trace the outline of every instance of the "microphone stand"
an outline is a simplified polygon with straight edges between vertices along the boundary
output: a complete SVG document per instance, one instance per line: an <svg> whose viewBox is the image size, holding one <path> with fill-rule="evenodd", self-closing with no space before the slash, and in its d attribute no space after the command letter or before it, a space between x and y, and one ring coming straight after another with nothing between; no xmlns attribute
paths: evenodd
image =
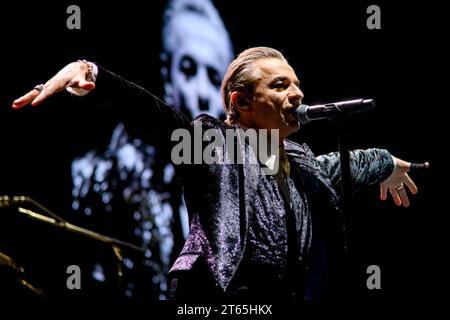
<svg viewBox="0 0 450 320"><path fill-rule="evenodd" d="M32 285L26 278L26 273L23 267L19 265L11 258L4 253L0 252L0 267L5 266L9 268L17 275L17 282L21 287L25 288L30 291L38 297L44 301L47 300L47 296L45 294L41 289Z"/></svg>
<svg viewBox="0 0 450 320"><path fill-rule="evenodd" d="M126 247L138 251L142 252L146 251L142 248L124 241L95 232L75 225L65 221L57 221L57 220L35 212L31 210L20 207L19 206L18 211L27 215L27 216L40 221L45 222L54 226L89 237L114 246L119 247Z"/></svg>
<svg viewBox="0 0 450 320"><path fill-rule="evenodd" d="M347 258L350 254L351 238L351 223L353 206L352 203L352 186L350 164L350 150L348 140L348 132L345 125L345 119L341 119L333 122L338 130L338 145L340 158L341 180L341 186L343 210L342 217L342 230L344 239L344 253Z"/></svg>
<svg viewBox="0 0 450 320"><path fill-rule="evenodd" d="M357 99L353 100L310 107L303 105L295 110L300 122L307 123L312 120L326 118L332 121L337 130L338 136L338 144L340 159L341 189L342 214L341 215L341 229L344 243L343 250L345 271L351 268L350 256L351 246L351 231L353 206L352 201L352 185L350 161L350 146L348 137L349 133L347 120L349 116L371 109L376 106L374 99ZM356 106L360 107L364 104L364 108L356 109Z"/></svg>
<svg viewBox="0 0 450 320"><path fill-rule="evenodd" d="M350 153L348 139L347 118L352 115L360 113L374 108L376 105L374 99L357 99L310 107L303 105L298 109L297 113L300 119L307 122L313 119L327 118L333 122L337 129L338 133L338 140L340 159L342 198L343 209L342 220L342 230L344 238L344 252L346 257L348 257L351 243L350 239L351 237L352 201L352 186L350 164ZM358 105L358 109L354 108ZM309 118L307 113L310 113Z"/></svg>
<svg viewBox="0 0 450 320"><path fill-rule="evenodd" d="M123 270L122 272L123 257L121 251L122 248L126 248L141 252L145 252L145 249L124 241L111 237L74 225L62 219L60 220L43 215L35 212L31 210L20 207L18 207L18 212L22 213L33 219L49 224L58 228L62 229L89 237L107 244L112 246L113 251L114 255L117 259L117 264L118 290L122 289L123 279Z"/></svg>

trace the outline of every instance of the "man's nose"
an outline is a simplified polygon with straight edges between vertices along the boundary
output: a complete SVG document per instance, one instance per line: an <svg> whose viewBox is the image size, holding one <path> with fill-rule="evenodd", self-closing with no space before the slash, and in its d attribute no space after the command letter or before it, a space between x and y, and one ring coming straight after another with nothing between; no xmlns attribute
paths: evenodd
<svg viewBox="0 0 450 320"><path fill-rule="evenodd" d="M304 95L303 93L298 86L297 86L293 84L292 85L288 94L288 96L289 102L295 106L299 106L304 97Z"/></svg>

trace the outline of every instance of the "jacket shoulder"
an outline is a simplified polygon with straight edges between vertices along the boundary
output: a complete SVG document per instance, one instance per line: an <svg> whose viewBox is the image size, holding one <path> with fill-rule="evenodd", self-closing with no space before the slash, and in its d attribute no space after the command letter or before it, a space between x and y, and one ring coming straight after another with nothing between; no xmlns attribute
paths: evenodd
<svg viewBox="0 0 450 320"><path fill-rule="evenodd" d="M308 145L306 143L300 144L290 140L285 139L284 142L284 146L287 153L296 156L316 157L312 151Z"/></svg>

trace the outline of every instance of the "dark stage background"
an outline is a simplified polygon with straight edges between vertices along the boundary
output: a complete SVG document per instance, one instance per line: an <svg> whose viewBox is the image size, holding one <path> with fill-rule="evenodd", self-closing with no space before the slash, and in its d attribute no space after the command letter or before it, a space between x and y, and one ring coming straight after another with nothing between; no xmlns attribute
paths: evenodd
<svg viewBox="0 0 450 320"><path fill-rule="evenodd" d="M378 185L358 193L355 197L352 230L351 268L349 274L350 306L362 301L373 309L388 303L434 301L438 295L435 289L446 277L442 261L445 254L441 246L445 242L440 221L446 210L439 209L438 184L442 176L438 169L437 152L448 147L439 119L433 111L442 106L439 96L445 91L444 84L435 75L442 73L446 77L443 61L444 53L438 44L444 40L443 21L439 18L442 8L430 5L421 5L362 2L357 4L317 1L268 2L262 1L214 1L230 34L236 53L251 46L264 45L282 50L297 73L305 96L304 104L316 104L361 97L377 99L377 110L353 120L349 126L351 148L382 147L401 159L417 162L430 161L430 170L411 175L420 189L408 209L396 207L391 200L380 202ZM0 102L0 134L2 141L0 161L0 195L28 195L67 220L120 238L122 225L97 225L72 211L71 160L93 149L102 150L108 143L116 121L107 108L98 107L63 92L37 108L28 107L18 111L10 109L11 102L37 84L43 82L69 62L84 58L96 62L159 95L163 94L159 55L161 48L161 17L166 1L127 2L96 4L87 1L48 3L40 2L2 4L0 10L1 71ZM95 241L59 230L19 214L14 207L0 208L0 251L14 259L25 268L31 281L55 299L124 299L115 294L116 285L113 275L101 284L94 283L84 274L86 287L76 292L65 289L66 267L71 264L81 265L94 257L105 261L106 273L114 274L115 260L109 247ZM337 150L337 135L333 125L325 120L305 125L292 139L308 143L316 154ZM366 26L366 7L375 3L381 7L381 30L369 30ZM381 268L381 290L367 290L366 285L366 267L374 264ZM66 29L67 6L75 3L81 7L81 30ZM143 289L128 299L139 301L159 299ZM134 276L143 287L152 280L143 272ZM175 243L174 251L179 250L180 244Z"/></svg>

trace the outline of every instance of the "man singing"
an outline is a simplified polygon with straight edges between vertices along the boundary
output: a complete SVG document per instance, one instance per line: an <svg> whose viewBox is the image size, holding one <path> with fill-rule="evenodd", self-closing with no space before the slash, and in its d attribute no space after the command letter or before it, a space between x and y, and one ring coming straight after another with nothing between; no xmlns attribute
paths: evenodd
<svg viewBox="0 0 450 320"><path fill-rule="evenodd" d="M176 166L177 174L184 187L184 195L190 218L190 231L182 252L170 270L171 294L175 299L205 301L227 299L282 300L286 301L303 300L307 292L310 298L320 297L334 292L333 256L342 246L339 235L341 211L339 155L335 153L315 157L307 146L297 144L286 139L290 134L299 130L299 123L293 112L301 103L304 96L298 79L294 71L279 51L264 46L244 50L229 66L222 83L222 98L227 117L224 122L208 115L197 116L192 123L182 114L169 107L144 89L90 62L82 61L69 64L44 85L39 86L14 102L12 107L18 109L30 103L35 106L54 94L67 88L84 89L97 99L110 102L129 133L150 142L160 139L171 141L172 131L181 128L192 130L198 124L205 130L214 129L222 138L222 149L226 148L227 130L235 130L239 134L233 146L242 152L244 159L240 162L188 164L183 163ZM406 186L412 194L417 193L417 187L407 174L411 163L392 157L388 151L379 149L351 151L350 161L354 190L379 182L381 190L381 199L386 199L388 190L397 205L409 206L409 201ZM273 136L278 136L280 149L272 150L278 169L274 175L260 174L265 167L273 166L273 162L254 161L254 149L240 135L249 129L258 130L265 129ZM312 281L319 276L321 281Z"/></svg>

